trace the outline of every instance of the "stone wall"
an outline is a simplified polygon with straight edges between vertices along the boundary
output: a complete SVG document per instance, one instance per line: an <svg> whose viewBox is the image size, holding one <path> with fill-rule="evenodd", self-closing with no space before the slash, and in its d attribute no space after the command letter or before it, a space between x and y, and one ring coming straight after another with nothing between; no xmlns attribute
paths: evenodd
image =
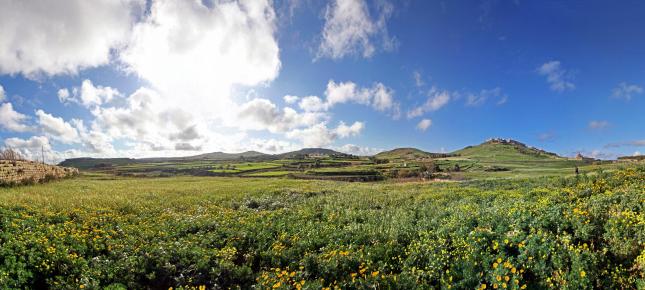
<svg viewBox="0 0 645 290"><path fill-rule="evenodd" d="M20 184L40 182L46 181L52 179L58 179L73 176L79 173L78 169L74 168L63 167L50 165L29 161L22 161L0 160L0 184Z"/></svg>

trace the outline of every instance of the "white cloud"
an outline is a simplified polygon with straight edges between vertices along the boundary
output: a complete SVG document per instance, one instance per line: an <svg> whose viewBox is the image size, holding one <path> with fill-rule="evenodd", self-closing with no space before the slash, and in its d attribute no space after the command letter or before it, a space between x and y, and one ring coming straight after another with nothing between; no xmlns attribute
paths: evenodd
<svg viewBox="0 0 645 290"><path fill-rule="evenodd" d="M85 142L90 147L110 148L100 145L102 140L118 139L129 140L140 144L137 151L145 151L141 148L147 148L153 151L157 151L172 148L186 148L185 144L176 145L180 143L189 143L197 149L198 144L206 142L208 138L200 133L205 122L197 122L194 116L181 108L169 108L162 102L162 98L156 91L146 88L140 88L127 98L127 105L117 107L97 107L91 112L95 117L92 127L92 132L104 132L105 136L96 133L91 139L96 142Z"/></svg>
<svg viewBox="0 0 645 290"><path fill-rule="evenodd" d="M5 129L5 130L17 132L24 132L32 129L24 123L29 117L25 115L15 111L11 103L3 103L0 107L0 127Z"/></svg>
<svg viewBox="0 0 645 290"><path fill-rule="evenodd" d="M386 23L393 11L393 7L390 3L383 1L378 6L379 14L376 20L370 17L367 3L363 0L335 0L326 7L325 18L325 22L322 33L322 39L317 53L316 58L327 57L334 59L339 59L345 56L360 55L365 58L371 57L377 49L374 42L378 41L376 38L380 36L384 50L392 50L396 45L396 41L388 35Z"/></svg>
<svg viewBox="0 0 645 290"><path fill-rule="evenodd" d="M371 156L383 151L383 150L378 149L369 147L364 147L352 144L346 144L344 145L336 148L337 151L344 153L360 156Z"/></svg>
<svg viewBox="0 0 645 290"><path fill-rule="evenodd" d="M326 97L326 101L330 107L341 103L354 102L360 104L369 104L371 98L369 89L365 88L359 88L355 83L351 82L343 82L337 83L332 80L330 80L327 85L325 93Z"/></svg>
<svg viewBox="0 0 645 290"><path fill-rule="evenodd" d="M628 84L624 82L623 82L617 85L617 87L613 89L612 96L614 98L625 99L623 100L629 101L635 95L642 94L644 90L641 86L636 85L632 84Z"/></svg>
<svg viewBox="0 0 645 290"><path fill-rule="evenodd" d="M354 122L352 125L348 126L343 122L341 121L335 131L338 135L340 138L344 138L357 135L361 132L365 125L361 122Z"/></svg>
<svg viewBox="0 0 645 290"><path fill-rule="evenodd" d="M85 0L51 1L25 0L14 1L3 1L0 14L0 74L22 74L31 78L36 77L41 74L51 75L69 73L73 74L84 68L94 67L106 64L110 61L110 51L124 44L127 39L137 15L141 12L145 1L137 0L98 0L89 2Z"/></svg>
<svg viewBox="0 0 645 290"><path fill-rule="evenodd" d="M160 0L152 3L150 15L135 27L131 41L120 57L128 69L149 82L161 95L169 106L179 106L191 112L212 115L221 115L230 112L232 90L237 86L253 86L265 83L277 77L281 65L278 44L274 35L275 29L275 13L269 0L247 1L217 1L210 7L199 1L182 1Z"/></svg>
<svg viewBox="0 0 645 290"><path fill-rule="evenodd" d="M572 76L570 72L562 68L560 61L553 60L543 64L537 69L538 74L542 75L547 77L547 82L549 83L551 90L558 92L563 92L573 90L575 89L575 85L571 82Z"/></svg>
<svg viewBox="0 0 645 290"><path fill-rule="evenodd" d="M292 108L286 107L281 110L274 104L270 101L266 99L257 98L241 105L236 117L238 120L236 126L246 129L261 130L267 130L274 133L283 132L299 127L310 126L326 120L328 117L325 113L313 112L309 112L299 113Z"/></svg>
<svg viewBox="0 0 645 290"><path fill-rule="evenodd" d="M432 121L429 119L423 119L416 125L417 129L421 131L425 131L432 125Z"/></svg>
<svg viewBox="0 0 645 290"><path fill-rule="evenodd" d="M633 156L641 156L642 155L641 152L637 151L636 150L633 154Z"/></svg>
<svg viewBox="0 0 645 290"><path fill-rule="evenodd" d="M61 89L59 89L57 93L58 98L61 103L66 103L71 100L70 99L71 96L69 90L65 88Z"/></svg>
<svg viewBox="0 0 645 290"><path fill-rule="evenodd" d="M98 106L109 102L116 97L121 95L117 89L109 87L98 86L94 86L92 82L88 78L82 82L80 90L80 102L86 107L90 108L94 106Z"/></svg>
<svg viewBox="0 0 645 290"><path fill-rule="evenodd" d="M99 129L97 124L95 122L92 129L87 128L82 120L76 119L72 119L71 121L77 131L84 146L87 151L91 153L114 154L115 152L114 148L112 144L113 139Z"/></svg>
<svg viewBox="0 0 645 290"><path fill-rule="evenodd" d="M451 99L455 97L456 93L444 90L440 90L434 87L428 92L428 98L424 104L420 106L414 108L407 113L407 118L412 118L420 116L430 111L434 111L438 110L447 104Z"/></svg>
<svg viewBox="0 0 645 290"><path fill-rule="evenodd" d="M320 123L304 129L296 129L286 133L287 138L300 140L305 147L321 147L329 145L339 138L345 138L358 135L364 127L363 122L355 122L349 126L342 122L340 122L338 127L334 128L328 128L325 123Z"/></svg>
<svg viewBox="0 0 645 290"><path fill-rule="evenodd" d="M302 97L299 103L299 107L305 111L311 112L328 110L327 109L327 104L322 101L319 97L315 96Z"/></svg>
<svg viewBox="0 0 645 290"><path fill-rule="evenodd" d="M502 94L501 88L497 87L491 90L483 89L477 94L472 93L467 96L466 103L467 106L478 106L483 104L489 99L494 98L498 98L497 105L501 105L505 103L508 99L507 95Z"/></svg>
<svg viewBox="0 0 645 290"><path fill-rule="evenodd" d="M605 120L591 120L588 125L589 129L593 129L597 130L606 128L609 126L609 122Z"/></svg>
<svg viewBox="0 0 645 290"><path fill-rule="evenodd" d="M4 101L6 98L6 94L4 89L3 86L0 85L0 102Z"/></svg>
<svg viewBox="0 0 645 290"><path fill-rule="evenodd" d="M43 153L47 152L49 153L52 149L49 141L47 137L43 136L32 136L28 139L23 139L14 137L5 139L4 145L18 151L21 155L30 160L42 160ZM48 156L45 156L46 159Z"/></svg>
<svg viewBox="0 0 645 290"><path fill-rule="evenodd" d="M350 81L337 83L332 80L329 80L325 93L326 97L326 104L325 109L329 109L337 104L348 103L350 102L365 105L369 105L378 111L389 111L394 118L398 118L399 107L399 103L394 100L394 91L383 84L379 82L373 84L372 88L362 88Z"/></svg>
<svg viewBox="0 0 645 290"><path fill-rule="evenodd" d="M289 95L285 95L283 98L284 102L288 104L292 104L296 103L299 99L299 97L297 96Z"/></svg>
<svg viewBox="0 0 645 290"><path fill-rule="evenodd" d="M78 133L74 127L59 117L55 117L39 109L36 111L36 115L38 118L38 123L43 132L55 139L67 144L79 142L79 137Z"/></svg>

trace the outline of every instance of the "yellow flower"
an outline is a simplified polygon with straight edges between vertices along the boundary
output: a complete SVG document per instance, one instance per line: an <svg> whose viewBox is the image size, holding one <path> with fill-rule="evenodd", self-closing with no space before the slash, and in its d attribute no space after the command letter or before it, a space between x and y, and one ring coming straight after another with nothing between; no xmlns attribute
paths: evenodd
<svg viewBox="0 0 645 290"><path fill-rule="evenodd" d="M374 277L378 276L379 272L380 271L375 271L373 272L372 273L372 277Z"/></svg>
<svg viewBox="0 0 645 290"><path fill-rule="evenodd" d="M482 284L480 287L481 290L482 288L482 290L487 288L487 285L486 284Z"/></svg>
<svg viewBox="0 0 645 290"><path fill-rule="evenodd" d="M497 260L498 263L501 263L502 261L501 257L500 259L499 257Z"/></svg>
<svg viewBox="0 0 645 290"><path fill-rule="evenodd" d="M275 289L280 287L281 286L281 282L279 281L273 285L273 286L271 287Z"/></svg>
<svg viewBox="0 0 645 290"><path fill-rule="evenodd" d="M584 278L586 276L586 272L585 271L581 271L580 273L580 277Z"/></svg>
<svg viewBox="0 0 645 290"><path fill-rule="evenodd" d="M509 279L509 276L505 276L504 279L505 281L509 281L510 277Z"/></svg>
<svg viewBox="0 0 645 290"><path fill-rule="evenodd" d="M84 289L85 287L86 286L82 284L78 287L81 289Z"/></svg>
<svg viewBox="0 0 645 290"><path fill-rule="evenodd" d="M502 277L498 275L497 277L496 275L496 280L499 281L503 280L502 279Z"/></svg>
<svg viewBox="0 0 645 290"><path fill-rule="evenodd" d="M517 271L515 267L514 266L511 270L512 273L516 273L516 271Z"/></svg>

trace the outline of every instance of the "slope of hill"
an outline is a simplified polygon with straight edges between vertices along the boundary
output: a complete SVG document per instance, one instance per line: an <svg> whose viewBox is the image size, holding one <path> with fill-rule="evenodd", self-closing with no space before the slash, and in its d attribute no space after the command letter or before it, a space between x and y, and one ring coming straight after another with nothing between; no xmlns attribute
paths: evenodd
<svg viewBox="0 0 645 290"><path fill-rule="evenodd" d="M324 156L347 157L351 155L339 152L330 149L320 148L304 148L299 150L280 154L275 155L276 157L289 159L290 158L296 158L304 156L317 155Z"/></svg>
<svg viewBox="0 0 645 290"><path fill-rule="evenodd" d="M240 153L232 153L216 152L208 153L180 158L180 159L185 160L228 160L245 159L243 158L252 159L261 159L265 157L269 157L273 155L271 155L255 151L248 151Z"/></svg>
<svg viewBox="0 0 645 290"><path fill-rule="evenodd" d="M428 152L415 148L397 148L392 150L381 152L373 156L378 159L397 160L415 160L425 158L441 158L450 157L451 154L438 153L434 153Z"/></svg>
<svg viewBox="0 0 645 290"><path fill-rule="evenodd" d="M556 154L532 147L527 146L523 143L510 139L491 139L481 144L474 146L469 146L452 153L459 156L482 161L519 161L562 160L566 160L566 158L561 157Z"/></svg>

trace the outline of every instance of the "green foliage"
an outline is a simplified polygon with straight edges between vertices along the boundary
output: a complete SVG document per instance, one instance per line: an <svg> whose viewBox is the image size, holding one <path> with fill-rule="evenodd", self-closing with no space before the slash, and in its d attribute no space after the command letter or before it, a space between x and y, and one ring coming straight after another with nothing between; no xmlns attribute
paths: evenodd
<svg viewBox="0 0 645 290"><path fill-rule="evenodd" d="M385 288L543 289L640 288L645 287L645 168L625 168L618 171L584 175L574 178L546 178L423 184L351 183L262 178L255 179L187 177L133 179L94 174L44 185L0 189L0 286L8 288L58 289L85 288L127 289L180 287L233 288L319 289L323 287L350 289Z"/></svg>

